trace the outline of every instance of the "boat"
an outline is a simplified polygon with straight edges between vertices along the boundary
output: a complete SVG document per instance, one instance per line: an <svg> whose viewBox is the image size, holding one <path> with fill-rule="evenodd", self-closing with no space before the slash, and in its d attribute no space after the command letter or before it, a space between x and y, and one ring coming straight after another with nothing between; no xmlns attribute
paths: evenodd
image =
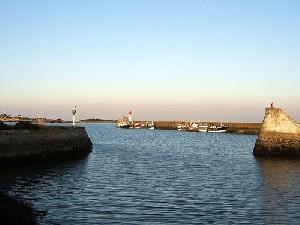
<svg viewBox="0 0 300 225"><path fill-rule="evenodd" d="M177 124L177 130L181 131L185 131L188 130L189 126L190 125L186 122L184 123Z"/></svg>
<svg viewBox="0 0 300 225"><path fill-rule="evenodd" d="M228 127L229 126L226 126L221 123L219 126L216 126L212 125L208 128L208 132L215 133L225 133L227 131Z"/></svg>
<svg viewBox="0 0 300 225"><path fill-rule="evenodd" d="M150 129L155 129L155 127L153 121L151 123L147 123L147 128Z"/></svg>
<svg viewBox="0 0 300 225"><path fill-rule="evenodd" d="M212 126L209 127L207 132L214 133L222 133L227 131L225 130L219 130L217 127L212 125Z"/></svg>
<svg viewBox="0 0 300 225"><path fill-rule="evenodd" d="M177 130L181 131L182 129L183 131L184 126L182 124L178 124L177 126Z"/></svg>
<svg viewBox="0 0 300 225"><path fill-rule="evenodd" d="M188 129L189 131L198 132L207 132L208 126L204 125L203 125L200 123L193 122L189 127Z"/></svg>
<svg viewBox="0 0 300 225"><path fill-rule="evenodd" d="M117 121L117 127L120 128L133 128L132 117L132 113L131 110L128 114L128 117L126 117L124 116Z"/></svg>
<svg viewBox="0 0 300 225"><path fill-rule="evenodd" d="M199 131L198 126L199 128L199 124L195 122L194 122L191 124L190 125L188 129L188 131L197 132Z"/></svg>
<svg viewBox="0 0 300 225"><path fill-rule="evenodd" d="M117 121L117 127L120 128L128 128L132 127L131 110L128 115L128 117L126 117L124 116Z"/></svg>
<svg viewBox="0 0 300 225"><path fill-rule="evenodd" d="M121 119L119 121L118 119L117 126L119 128L130 128L130 123L128 121Z"/></svg>
<svg viewBox="0 0 300 225"><path fill-rule="evenodd" d="M216 128L219 130L223 130L227 131L227 130L229 127L225 125L222 124L222 121L219 126Z"/></svg>
<svg viewBox="0 0 300 225"><path fill-rule="evenodd" d="M134 129L141 129L141 124L137 122L135 122L132 127Z"/></svg>
<svg viewBox="0 0 300 225"><path fill-rule="evenodd" d="M120 128L140 129L154 129L154 125L153 120L151 123L147 122L148 123L143 123L133 120L132 113L133 115L132 111L129 111L128 116L129 117L126 117L124 116L117 121L117 127Z"/></svg>
<svg viewBox="0 0 300 225"><path fill-rule="evenodd" d="M208 130L208 126L204 125L199 125L198 128L199 132L207 132Z"/></svg>

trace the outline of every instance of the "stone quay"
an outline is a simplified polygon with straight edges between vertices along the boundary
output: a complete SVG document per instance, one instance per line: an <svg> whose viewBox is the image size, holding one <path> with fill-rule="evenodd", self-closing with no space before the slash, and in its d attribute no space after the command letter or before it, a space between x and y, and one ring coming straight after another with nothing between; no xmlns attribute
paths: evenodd
<svg viewBox="0 0 300 225"><path fill-rule="evenodd" d="M92 150L92 143L84 127L49 126L38 126L38 129L14 129L0 130L0 168L17 167L28 165L42 164L50 162L55 162L68 160L88 155Z"/></svg>
<svg viewBox="0 0 300 225"><path fill-rule="evenodd" d="M254 147L253 154L256 156L275 157L279 157L300 158L300 125L286 113L282 109L273 107L272 103L271 107L266 109L265 115L259 135Z"/></svg>

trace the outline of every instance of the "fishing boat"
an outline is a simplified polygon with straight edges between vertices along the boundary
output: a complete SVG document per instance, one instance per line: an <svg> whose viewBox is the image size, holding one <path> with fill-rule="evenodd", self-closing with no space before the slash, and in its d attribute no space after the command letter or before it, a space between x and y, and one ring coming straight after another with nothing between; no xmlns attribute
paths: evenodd
<svg viewBox="0 0 300 225"><path fill-rule="evenodd" d="M119 121L118 119L117 126L119 128L130 128L130 123L128 121L121 119Z"/></svg>
<svg viewBox="0 0 300 225"><path fill-rule="evenodd" d="M199 123L198 130L200 132L207 132L208 128L208 126L204 125L200 125Z"/></svg>
<svg viewBox="0 0 300 225"><path fill-rule="evenodd" d="M189 125L188 122L183 123L177 124L177 130L182 131L187 131L189 129Z"/></svg>
<svg viewBox="0 0 300 225"><path fill-rule="evenodd" d="M219 126L216 126L212 125L208 128L208 132L215 133L225 133L227 131L228 127L229 126L226 126L221 123Z"/></svg>
<svg viewBox="0 0 300 225"><path fill-rule="evenodd" d="M183 129L183 125L182 124L178 124L177 126L177 130L182 131Z"/></svg>
<svg viewBox="0 0 300 225"><path fill-rule="evenodd" d="M141 124L137 122L133 124L132 128L135 129L141 129Z"/></svg>
<svg viewBox="0 0 300 225"><path fill-rule="evenodd" d="M219 130L223 130L227 131L227 130L229 127L225 125L222 124L222 121L219 126L216 128Z"/></svg>
<svg viewBox="0 0 300 225"><path fill-rule="evenodd" d="M199 124L195 122L194 122L192 123L191 123L188 129L188 131L197 132L199 131L198 127L199 129Z"/></svg>
<svg viewBox="0 0 300 225"><path fill-rule="evenodd" d="M155 127L153 121L151 123L147 123L147 128L150 129L155 129Z"/></svg>
<svg viewBox="0 0 300 225"><path fill-rule="evenodd" d="M193 122L189 127L188 131L189 129L189 131L198 132L207 132L208 126L204 125L201 125L203 124L197 122Z"/></svg>
<svg viewBox="0 0 300 225"><path fill-rule="evenodd" d="M117 127L120 128L133 128L132 117L132 113L131 110L128 114L128 117L126 117L124 116L117 121Z"/></svg>

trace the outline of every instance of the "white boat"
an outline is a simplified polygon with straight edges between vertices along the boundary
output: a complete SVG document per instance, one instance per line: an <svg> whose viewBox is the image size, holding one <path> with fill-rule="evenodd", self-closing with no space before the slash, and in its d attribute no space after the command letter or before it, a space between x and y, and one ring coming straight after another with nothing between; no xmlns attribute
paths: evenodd
<svg viewBox="0 0 300 225"><path fill-rule="evenodd" d="M189 127L188 131L189 129L189 131L200 132L207 132L208 126L204 125L203 125L200 123L193 122Z"/></svg>
<svg viewBox="0 0 300 225"><path fill-rule="evenodd" d="M228 127L229 126L226 126L221 123L219 126L215 126L213 125L208 128L208 132L215 133L225 133L227 131Z"/></svg>
<svg viewBox="0 0 300 225"><path fill-rule="evenodd" d="M120 128L130 128L131 125L130 122L127 117L124 117L120 119L117 121L117 127Z"/></svg>
<svg viewBox="0 0 300 225"><path fill-rule="evenodd" d="M177 124L177 130L181 131L185 131L188 130L189 126L187 122L179 124Z"/></svg>
<svg viewBox="0 0 300 225"><path fill-rule="evenodd" d="M134 128L133 123L134 125L132 118L132 112L130 111L129 110L128 117L126 117L124 116L117 121L117 127L120 128Z"/></svg>
<svg viewBox="0 0 300 225"><path fill-rule="evenodd" d="M121 121L117 123L117 127L122 128L129 128L130 126L130 124L125 121Z"/></svg>
<svg viewBox="0 0 300 225"><path fill-rule="evenodd" d="M208 126L204 125L199 125L198 128L199 132L207 132L208 128Z"/></svg>
<svg viewBox="0 0 300 225"><path fill-rule="evenodd" d="M147 123L147 128L150 129L155 129L155 127L153 121L151 123Z"/></svg>
<svg viewBox="0 0 300 225"><path fill-rule="evenodd" d="M189 131L198 132L199 131L198 127L199 129L199 124L195 122L193 122L189 127L188 131L189 129Z"/></svg>
<svg viewBox="0 0 300 225"><path fill-rule="evenodd" d="M222 121L219 126L216 128L219 130L223 130L227 131L228 127L228 126L222 124Z"/></svg>

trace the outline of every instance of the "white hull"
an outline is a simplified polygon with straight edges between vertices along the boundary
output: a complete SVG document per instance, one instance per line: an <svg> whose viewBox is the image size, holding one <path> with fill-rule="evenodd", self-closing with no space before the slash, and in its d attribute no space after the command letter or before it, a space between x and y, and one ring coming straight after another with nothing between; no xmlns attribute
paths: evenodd
<svg viewBox="0 0 300 225"><path fill-rule="evenodd" d="M207 132L207 130L200 130L199 128L199 132Z"/></svg>
<svg viewBox="0 0 300 225"><path fill-rule="evenodd" d="M217 126L212 126L208 128L208 132L215 133L225 133L227 131L228 127L229 126L224 126L221 122L220 126L216 127Z"/></svg>
<svg viewBox="0 0 300 225"><path fill-rule="evenodd" d="M128 124L118 124L117 127L120 128L129 128L131 126Z"/></svg>
<svg viewBox="0 0 300 225"><path fill-rule="evenodd" d="M199 126L199 129L198 127L199 132L207 132L208 128L208 126Z"/></svg>
<svg viewBox="0 0 300 225"><path fill-rule="evenodd" d="M227 131L225 130L211 130L206 132L215 133L225 133Z"/></svg>

